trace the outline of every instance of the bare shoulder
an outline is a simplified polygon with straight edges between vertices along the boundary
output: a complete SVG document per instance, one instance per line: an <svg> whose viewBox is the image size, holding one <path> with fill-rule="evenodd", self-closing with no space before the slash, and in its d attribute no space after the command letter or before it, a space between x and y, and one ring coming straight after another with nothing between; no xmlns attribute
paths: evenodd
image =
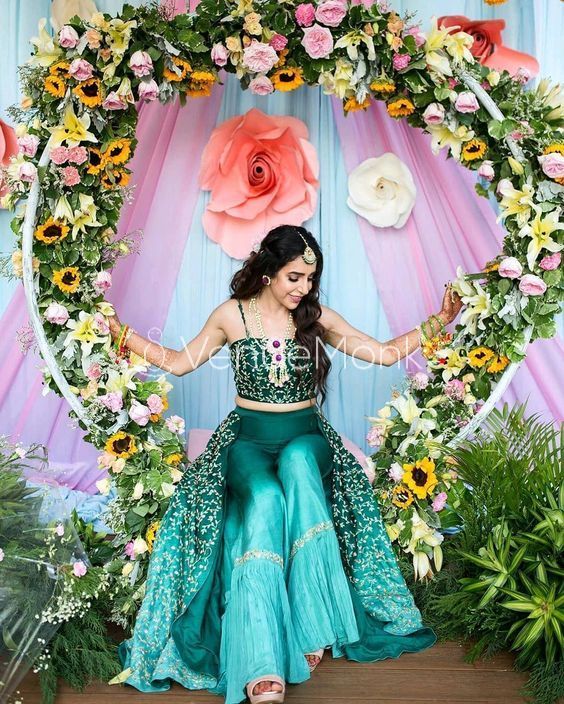
<svg viewBox="0 0 564 704"><path fill-rule="evenodd" d="M222 329L229 343L233 340L238 338L245 334L240 332L243 325L241 315L238 306L237 300L230 298L219 305L212 313L215 319L216 324Z"/></svg>
<svg viewBox="0 0 564 704"><path fill-rule="evenodd" d="M328 331L332 329L340 317L338 313L332 309L324 305L320 305L321 309L321 315L319 321L324 328Z"/></svg>

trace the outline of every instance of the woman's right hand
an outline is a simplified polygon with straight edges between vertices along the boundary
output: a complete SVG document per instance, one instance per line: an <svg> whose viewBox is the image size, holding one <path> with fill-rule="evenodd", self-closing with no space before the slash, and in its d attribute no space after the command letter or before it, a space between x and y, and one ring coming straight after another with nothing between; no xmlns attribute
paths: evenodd
<svg viewBox="0 0 564 704"><path fill-rule="evenodd" d="M108 322L110 330L110 333L113 339L116 339L119 335L122 324L116 312L115 314L108 318Z"/></svg>

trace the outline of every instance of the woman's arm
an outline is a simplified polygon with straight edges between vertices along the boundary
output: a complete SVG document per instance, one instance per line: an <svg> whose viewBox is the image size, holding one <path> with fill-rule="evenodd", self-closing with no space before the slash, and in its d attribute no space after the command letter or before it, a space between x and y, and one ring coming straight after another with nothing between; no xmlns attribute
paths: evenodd
<svg viewBox="0 0 564 704"><path fill-rule="evenodd" d="M149 363L177 376L181 376L196 369L213 356L224 346L227 340L223 327L224 303L212 312L201 331L181 350L172 349L151 341L132 331L125 344L126 348L145 359ZM120 334L121 324L117 316L111 316L110 321L110 332L115 340Z"/></svg>
<svg viewBox="0 0 564 704"><path fill-rule="evenodd" d="M346 354L364 361L385 366L391 366L417 349L421 344L421 334L419 326L402 335L383 343L355 328L351 325L341 316L331 309L321 305L322 310L321 323L327 331L326 341L332 346ZM424 322L424 333L433 335L438 333L441 329L441 323L445 325L453 321L458 314L462 304L457 294L448 288L444 296L442 309L436 316L440 323L432 316Z"/></svg>

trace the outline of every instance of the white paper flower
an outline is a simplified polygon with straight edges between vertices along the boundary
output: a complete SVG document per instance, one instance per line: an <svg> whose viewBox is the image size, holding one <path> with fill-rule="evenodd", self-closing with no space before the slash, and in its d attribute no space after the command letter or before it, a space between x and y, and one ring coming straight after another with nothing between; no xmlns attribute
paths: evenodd
<svg viewBox="0 0 564 704"><path fill-rule="evenodd" d="M354 169L349 176L348 182L349 196L347 203L352 210L366 219L373 225L377 227L393 227L398 229L404 226L413 208L416 195L416 187L411 173L406 165L393 153L386 153L379 157L367 159Z"/></svg>

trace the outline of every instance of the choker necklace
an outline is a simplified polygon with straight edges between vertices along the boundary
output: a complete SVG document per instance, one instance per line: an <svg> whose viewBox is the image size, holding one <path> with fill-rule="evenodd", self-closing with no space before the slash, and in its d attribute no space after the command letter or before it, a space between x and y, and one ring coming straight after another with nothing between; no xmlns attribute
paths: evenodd
<svg viewBox="0 0 564 704"><path fill-rule="evenodd" d="M284 338L267 338L262 323L261 315L258 306L256 297L252 297L249 302L249 309L253 311L258 331L262 339L265 340L265 347L271 356L268 378L271 383L280 388L289 378L286 362L286 356L285 352L286 344L286 338L289 338L293 325L293 320L292 313L288 311L288 321Z"/></svg>

